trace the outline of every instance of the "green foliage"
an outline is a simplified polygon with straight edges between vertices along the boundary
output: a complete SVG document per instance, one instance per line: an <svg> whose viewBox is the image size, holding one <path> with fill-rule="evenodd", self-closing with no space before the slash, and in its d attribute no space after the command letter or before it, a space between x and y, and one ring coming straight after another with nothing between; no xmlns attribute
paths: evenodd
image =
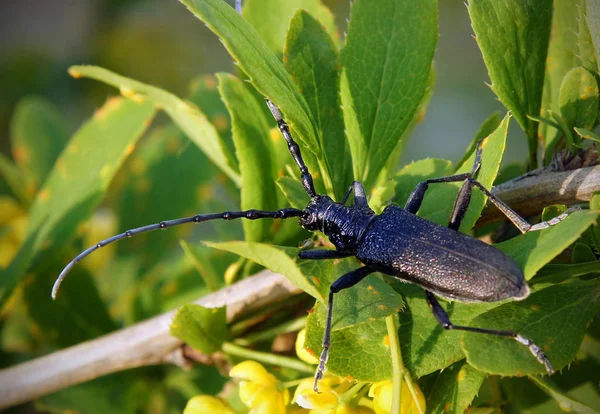
<svg viewBox="0 0 600 414"><path fill-rule="evenodd" d="M334 21L334 17L329 9L322 4L320 0L302 0L290 2L282 2L278 0L247 0L244 5L242 16L254 27L261 38L274 53L281 53L284 48L284 42L291 26L290 18L299 10L304 10L317 19L319 23L332 39L338 39L337 31Z"/></svg>
<svg viewBox="0 0 600 414"><path fill-rule="evenodd" d="M224 308L181 307L171 326L171 333L204 354L224 353L228 359L251 358L281 367L276 378L293 383L311 370L298 360L271 354L271 340L306 319L306 350L317 357L321 350L329 287L338 277L360 266L356 259L301 261L296 246L309 236L292 220L212 222L141 236L107 251L105 264L75 269L54 304L49 299L50 285L64 264L82 248L78 231L100 205L117 213L119 231L170 218L208 212L244 209L274 210L287 206L303 209L309 200L299 180L300 173L262 100L267 97L280 108L315 180L317 191L340 201L353 179L363 181L372 207L379 211L391 200L402 207L417 184L426 179L471 171L477 143L482 142L483 156L477 179L489 189L498 179L511 117L515 117L529 141L528 167L534 168L538 161L537 144L541 142L547 164L555 150L587 150L590 141L598 141L600 10L594 0L554 0L554 21L551 0L519 1L471 0L467 9L496 95L510 112L491 114L479 127L458 163L432 157L395 168L413 128L423 117L435 83L432 66L438 33L436 0L357 0L352 4L347 37L341 42L331 12L318 0L285 1L247 0L241 17L223 0L182 0L221 40L240 70L192 79L186 98L94 66L73 66L71 76L92 78L117 88L126 99L112 98L65 144L68 133L61 115L50 103L32 97L20 103L12 121L13 160L0 155L0 171L11 193L27 211L28 227L15 258L0 276L0 298L7 321L2 340L10 344L26 343L29 349L68 346L104 334L120 326L178 306L263 267L285 275L308 295L262 310L228 326ZM510 410L540 411L556 403L582 413L591 408L592 376L584 373L577 384L566 370L554 377L556 383L533 376L545 371L526 348L509 338L444 330L432 315L421 288L377 273L336 295L328 373L368 383L389 379L392 374L389 333L384 318L398 317L400 349L406 373L422 385L430 413L462 413L472 404L474 412L502 407L508 397ZM455 324L516 331L543 347L555 369L586 364L597 355L598 331L591 322L600 309L598 209L600 202L597 194L586 211L577 212L550 229L517 236L495 245L521 267L533 291L525 301L496 303L441 302ZM162 367L93 382L42 400L49 411L74 408L86 413L86 400L103 412L142 412L155 401L160 412L180 412L181 402L200 392L219 393L198 384L224 382L214 371L184 375ZM431 184L418 215L445 226L461 183ZM460 230L472 235L487 199L476 189ZM169 118L145 134L157 109L164 110ZM490 385L500 400L476 398ZM309 241L323 248L331 247L319 232ZM152 390L153 401L139 404L130 401ZM493 240L496 234L486 227L474 232ZM547 220L563 207L545 209L541 218ZM105 402L114 391L117 402ZM498 376L529 376L499 380Z"/></svg>
<svg viewBox="0 0 600 414"><path fill-rule="evenodd" d="M304 96L315 120L317 133L324 148L324 157L331 175L332 185L336 189L336 197L341 199L343 188L349 182L350 162L344 131L344 125L339 107L339 75L338 71L339 61L338 53L331 37L314 17L305 11L299 10L292 18L285 44L283 61L286 69L290 74Z"/></svg>
<svg viewBox="0 0 600 414"><path fill-rule="evenodd" d="M398 141L412 120L425 94L428 83L431 64L438 36L437 23L437 4L435 0L417 2L386 0L364 0L353 3L346 44L341 53L341 96L347 132L347 137L352 155L354 178L362 181L367 188L371 188L393 150L399 145Z"/></svg>
<svg viewBox="0 0 600 414"><path fill-rule="evenodd" d="M478 44L482 52L492 83L491 87L503 104L512 112L527 136L530 150L530 163L533 169L537 166L538 125L526 117L530 115L538 115L540 111L552 17L553 0L539 0L524 2L517 0L470 0L468 6L469 13Z"/></svg>
<svg viewBox="0 0 600 414"><path fill-rule="evenodd" d="M220 350L223 344L228 338L225 308L207 308L197 305L188 304L181 307L178 311L170 326L171 334L203 353L210 354Z"/></svg>
<svg viewBox="0 0 600 414"><path fill-rule="evenodd" d="M505 242L500 243L496 246L514 260L522 267L527 280L531 279L542 267L576 241L586 229L596 222L598 215L598 211L583 211L572 214L567 223L562 222L551 228L544 231L534 232L519 236Z"/></svg>
<svg viewBox="0 0 600 414"><path fill-rule="evenodd" d="M239 176L236 171L235 162L233 156L227 153L227 147L223 142L215 127L209 122L201 111L191 103L182 100L170 93L157 88L119 75L102 68L91 66L74 66L69 69L69 73L75 78L86 77L102 81L119 89L124 96L140 101L147 99L157 107L163 109L187 136L197 144L212 161L235 182L239 183Z"/></svg>
<svg viewBox="0 0 600 414"><path fill-rule="evenodd" d="M485 377L485 374L468 365L464 360L452 365L437 376L434 383L427 396L427 404L428 412L435 413L462 412L470 406L474 398L478 392Z"/></svg>
<svg viewBox="0 0 600 414"><path fill-rule="evenodd" d="M551 286L532 293L527 299L514 303L504 304L473 318L472 325L494 329L501 329L509 324L512 329L528 338L535 338L536 343L542 348L556 369L561 369L574 360L583 338L584 331L600 308L600 281L596 280L587 282L572 280L569 284ZM476 335L472 333L465 333L463 345L469 364L484 372L508 376L544 374L545 370L531 355L527 349L514 341L501 340L497 337Z"/></svg>
<svg viewBox="0 0 600 414"><path fill-rule="evenodd" d="M40 98L32 97L21 101L15 110L12 121L11 130L11 139L13 158L21 170L32 177L37 189L42 185L58 156L68 140L68 134L63 116L54 105Z"/></svg>
<svg viewBox="0 0 600 414"><path fill-rule="evenodd" d="M277 206L274 165L271 161L272 148L268 133L268 123L262 112L256 99L240 80L230 75L218 74L219 91L231 115L233 139L235 144L237 157L241 174L241 201L240 206L243 210L254 209L271 211L276 210ZM248 220L243 222L246 240L251 241L261 241L267 238L270 232L271 223L263 220L253 221ZM255 161L260 159L260 163Z"/></svg>
<svg viewBox="0 0 600 414"><path fill-rule="evenodd" d="M560 88L559 99L559 103L561 114L570 130L576 127L588 129L592 129L597 119L599 106L598 104L599 96L598 86L596 79L589 71L582 67L576 67L569 71L564 78Z"/></svg>
<svg viewBox="0 0 600 414"><path fill-rule="evenodd" d="M71 238L78 225L89 216L100 201L110 182L125 158L133 151L136 141L144 131L154 114L154 108L148 104L140 104L127 100L114 98L110 100L73 137L57 161L43 188L39 191L30 211L28 227L23 244L17 256L0 279L0 302L4 301L11 293L13 288L26 271L34 257L44 249L61 248L63 244ZM101 148L96 144L102 142Z"/></svg>

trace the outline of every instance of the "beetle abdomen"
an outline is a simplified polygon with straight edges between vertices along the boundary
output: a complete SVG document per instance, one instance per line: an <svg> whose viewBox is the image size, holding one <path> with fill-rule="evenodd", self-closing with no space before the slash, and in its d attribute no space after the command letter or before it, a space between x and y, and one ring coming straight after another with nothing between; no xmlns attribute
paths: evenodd
<svg viewBox="0 0 600 414"><path fill-rule="evenodd" d="M389 206L372 222L361 241L356 255L359 260L383 273L393 276L405 281L416 283L442 297L466 302L475 301L493 302L510 298L521 299L527 296L529 292L522 271L514 261L495 248L469 236L449 229L409 213L396 206Z"/></svg>

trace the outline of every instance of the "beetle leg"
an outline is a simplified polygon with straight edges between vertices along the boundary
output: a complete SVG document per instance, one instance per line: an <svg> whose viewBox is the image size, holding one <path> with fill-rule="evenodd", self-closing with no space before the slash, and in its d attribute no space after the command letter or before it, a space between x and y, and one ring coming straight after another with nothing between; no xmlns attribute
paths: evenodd
<svg viewBox="0 0 600 414"><path fill-rule="evenodd" d="M354 206L361 207L368 207L367 199L365 190L360 181L354 181L348 189L341 202L341 204L345 205L351 193L354 192Z"/></svg>
<svg viewBox="0 0 600 414"><path fill-rule="evenodd" d="M349 257L355 255L352 253L346 253L335 250L318 249L314 250L303 250L299 252L298 256L302 259L316 260L329 259L333 259L344 258Z"/></svg>
<svg viewBox="0 0 600 414"><path fill-rule="evenodd" d="M318 381L322 379L326 368L326 364L328 359L329 349L331 342L332 317L333 313L333 304L334 294L344 289L352 287L368 275L376 271L366 266L365 266L345 274L339 278L330 286L327 316L322 347L323 347L317 371L315 375L314 385L313 390L318 393Z"/></svg>
<svg viewBox="0 0 600 414"><path fill-rule="evenodd" d="M425 290L427 302L435 317L443 328L449 330L460 330L479 333L508 337L512 338L521 344L526 346L529 350L536 358L540 364L544 365L549 375L553 375L554 371L548 359L540 347L535 344L530 340L520 335L513 331L496 330L472 327L453 325L449 316L442 306L441 306L432 292Z"/></svg>
<svg viewBox="0 0 600 414"><path fill-rule="evenodd" d="M532 231L536 231L548 228L553 225L557 224L566 218L571 213L580 209L578 206L573 206L560 215L550 220L533 225L530 224L504 202L494 195L476 180L472 180L473 184L479 188L488 198L490 202L496 206L523 234Z"/></svg>
<svg viewBox="0 0 600 414"><path fill-rule="evenodd" d="M444 183L464 181L472 178L480 168L482 155L482 140L477 143L474 163L471 172L444 177L426 180L419 183L415 188L409 197L405 205L405 210L413 214L417 213L422 203L424 196L429 184L438 183ZM455 220L453 220L460 223L468 206L470 199L472 184L467 185L466 181L460 192L454 207L453 216L454 216L458 206L460 211L456 212L460 213L464 209L461 218L459 213L458 216Z"/></svg>
<svg viewBox="0 0 600 414"><path fill-rule="evenodd" d="M404 209L409 212L415 214L417 213L420 207L429 184L438 183L459 182L471 178L472 174L470 172L461 174L450 176L433 179L429 179L421 182L416 186L405 205Z"/></svg>

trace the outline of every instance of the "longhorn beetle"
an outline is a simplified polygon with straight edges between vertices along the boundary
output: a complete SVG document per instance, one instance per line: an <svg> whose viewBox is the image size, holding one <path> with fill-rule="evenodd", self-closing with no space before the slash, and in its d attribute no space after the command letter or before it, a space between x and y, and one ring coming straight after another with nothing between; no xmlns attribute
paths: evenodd
<svg viewBox="0 0 600 414"><path fill-rule="evenodd" d="M251 220L269 218L280 219L299 218L299 224L309 231L322 231L335 246L335 250L301 250L299 258L317 260L355 257L365 265L341 276L330 286L326 324L319 363L315 378L314 389L318 392L318 381L323 377L331 344L332 314L335 293L353 286L373 272L380 272L410 283L422 286L425 290L425 297L435 317L443 328L509 337L526 346L551 375L553 368L541 348L528 339L515 332L454 325L434 295L462 302L494 302L509 299L521 300L528 296L529 290L521 270L514 261L495 248L458 231L469 204L473 187L479 188L500 211L523 233L544 229L561 221L577 207L571 208L556 218L532 226L474 178L481 164L481 140L477 146L475 160L471 172L423 181L413 190L404 208L389 205L379 216L369 207L365 191L360 181L354 181L340 202L333 201L329 196L316 194L312 176L303 160L299 146L294 140L277 106L267 99L267 104L295 162L300 169L302 185L311 199L305 209L285 208L275 211L252 210L205 214L165 221L129 230L100 242L79 254L62 270L51 291L54 299L62 281L75 264L96 250L116 241L142 233L188 223L197 223L219 219L229 220L243 218ZM429 184L455 182L463 182L452 211L448 228L416 216ZM345 205L352 192L355 198L352 205Z"/></svg>

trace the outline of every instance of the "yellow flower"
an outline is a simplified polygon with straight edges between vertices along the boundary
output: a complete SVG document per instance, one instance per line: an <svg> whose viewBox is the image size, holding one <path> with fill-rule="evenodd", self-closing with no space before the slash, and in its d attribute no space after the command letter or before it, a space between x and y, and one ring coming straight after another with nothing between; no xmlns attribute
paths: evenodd
<svg viewBox="0 0 600 414"><path fill-rule="evenodd" d="M296 353L299 359L310 364L317 364L320 360L312 354L307 351L304 347L306 335L306 328L299 331L296 341L295 346Z"/></svg>
<svg viewBox="0 0 600 414"><path fill-rule="evenodd" d="M240 398L245 405L251 408L250 414L264 414L285 413L285 408L289 401L289 390L279 391L277 379L272 374L268 373L262 365L254 361L245 361L233 367L229 373L230 377L242 380L239 385L240 391Z"/></svg>
<svg viewBox="0 0 600 414"><path fill-rule="evenodd" d="M302 381L297 388L294 397L294 402L304 408L310 409L309 414L372 414L371 410L365 407L354 407L349 404L343 399L343 395L352 385L349 381L335 376L327 375L319 382L319 393L315 393L313 389L314 381L312 378Z"/></svg>
<svg viewBox="0 0 600 414"><path fill-rule="evenodd" d="M235 414L228 404L218 398L208 395L198 395L189 400L184 410L183 414Z"/></svg>
<svg viewBox="0 0 600 414"><path fill-rule="evenodd" d="M0 268L6 268L11 262L18 251L25 236L27 224L27 212L18 204L16 200L8 196L0 196Z"/></svg>
<svg viewBox="0 0 600 414"><path fill-rule="evenodd" d="M385 380L372 385L369 391L369 396L373 398L373 403L376 414L390 414L392 405L393 385L392 380ZM410 392L406 381L402 381L401 398L401 409L400 414L415 414L419 413L418 407ZM419 404L425 413L425 398L421 390L416 383L413 383L417 398Z"/></svg>

